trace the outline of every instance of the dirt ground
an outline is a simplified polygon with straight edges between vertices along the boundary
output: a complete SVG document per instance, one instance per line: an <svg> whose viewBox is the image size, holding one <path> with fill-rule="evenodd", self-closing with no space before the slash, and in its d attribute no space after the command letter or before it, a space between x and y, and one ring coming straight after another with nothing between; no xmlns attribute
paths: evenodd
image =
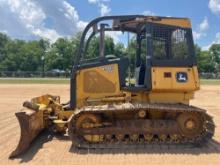
<svg viewBox="0 0 220 165"><path fill-rule="evenodd" d="M205 108L213 115L217 127L214 139L210 141L207 145L201 148L193 148L189 149L173 148L166 149L158 147L150 149L122 150L78 150L71 146L71 141L66 137L50 137L45 133L40 134L39 138L34 141L27 153L16 159L10 160L8 157L10 153L16 146L18 142L20 134L20 131L18 123L14 115L14 113L20 109L22 102L36 96L48 93L61 96L61 101L68 101L69 97L69 85L11 85L1 84L0 87L0 164L17 164L21 163L38 164L69 164L76 165L87 164L96 165L100 164L104 165L111 164L119 165L132 164L138 165L143 164L159 164L168 165L172 164L191 165L202 164L207 165L220 164L220 90L220 86L202 86L202 89L196 93L195 99L190 104Z"/></svg>

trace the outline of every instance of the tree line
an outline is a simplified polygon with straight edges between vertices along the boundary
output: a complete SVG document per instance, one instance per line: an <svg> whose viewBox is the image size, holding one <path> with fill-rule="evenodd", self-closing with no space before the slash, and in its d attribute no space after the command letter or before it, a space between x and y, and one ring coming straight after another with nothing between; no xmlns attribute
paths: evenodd
<svg viewBox="0 0 220 165"><path fill-rule="evenodd" d="M28 41L17 39L12 39L8 36L6 34L0 33L0 71L42 71L43 64L45 71L50 71L54 69L57 69L65 71L70 71L72 67L74 61L74 56L76 53L79 46L80 39L81 33L79 33L70 38L59 38L55 43L51 44L47 40L41 39L40 40ZM195 45L195 50L199 72L206 73L220 73L220 44L214 44L207 50L203 50L197 45ZM121 43L115 43L111 37L107 36L105 39L105 54L113 54L118 57L125 56L129 57L131 60L131 68L133 68L135 63L135 59L136 49L135 39L131 39L127 47L126 47ZM96 37L91 40L90 44L86 53L86 58L93 58L98 56L99 52L99 39L100 38Z"/></svg>

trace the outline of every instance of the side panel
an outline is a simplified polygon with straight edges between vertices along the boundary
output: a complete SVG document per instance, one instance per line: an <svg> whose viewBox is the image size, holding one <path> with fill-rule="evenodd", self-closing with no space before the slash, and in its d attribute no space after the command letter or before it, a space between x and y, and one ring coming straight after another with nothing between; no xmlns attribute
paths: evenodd
<svg viewBox="0 0 220 165"><path fill-rule="evenodd" d="M109 64L101 66L100 66L83 69L78 71L76 79L77 81L77 87L76 91L77 95L77 107L84 105L85 100L88 99L92 99L101 98L107 96L119 94L120 91L118 67L118 64Z"/></svg>
<svg viewBox="0 0 220 165"><path fill-rule="evenodd" d="M151 71L152 75L152 91L164 91L183 92L187 92L194 91L199 89L199 81L197 67L195 66L191 68L189 67L186 68L182 67L152 67Z"/></svg>
<svg viewBox="0 0 220 165"><path fill-rule="evenodd" d="M149 102L154 103L178 103L189 104L189 102L194 96L193 92L172 92L174 93L168 92L153 92L149 93Z"/></svg>

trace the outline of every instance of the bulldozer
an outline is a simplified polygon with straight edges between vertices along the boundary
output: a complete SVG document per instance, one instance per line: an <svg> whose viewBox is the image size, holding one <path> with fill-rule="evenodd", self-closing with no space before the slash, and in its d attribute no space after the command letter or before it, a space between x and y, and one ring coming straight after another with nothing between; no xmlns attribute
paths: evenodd
<svg viewBox="0 0 220 165"><path fill-rule="evenodd" d="M18 146L11 154L10 157L15 157L25 152L29 147L32 142L42 130L47 129L63 134L68 134L74 146L78 148L125 148L142 147L151 144L190 144L194 146L200 146L206 143L214 136L215 126L212 116L207 113L204 109L190 105L190 100L194 98L195 91L199 90L200 86L198 71L196 61L191 24L189 18L183 18L137 15L123 15L121 16L106 16L97 18L91 21L85 28L82 34L77 52L74 56L74 63L71 74L70 81L70 101L67 103L60 103L60 97L47 94L32 99L23 103L23 109L15 114L19 122L21 130L21 134ZM131 61L126 57L117 57L113 55L105 54L105 34L111 32L119 32L117 31L132 33L135 38L136 46L135 61ZM88 48L92 39L95 35L99 35L99 53L96 58L90 59L87 58ZM132 62L134 63L134 71L132 79L128 70Z"/></svg>

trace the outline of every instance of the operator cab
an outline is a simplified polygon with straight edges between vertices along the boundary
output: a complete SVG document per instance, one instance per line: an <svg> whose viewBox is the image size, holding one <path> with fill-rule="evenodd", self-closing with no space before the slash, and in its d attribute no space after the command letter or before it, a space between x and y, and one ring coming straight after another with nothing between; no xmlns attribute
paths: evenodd
<svg viewBox="0 0 220 165"><path fill-rule="evenodd" d="M131 15L129 16L107 16L98 18L89 23L83 31L78 51L75 58L72 73L73 75L71 79L71 100L76 100L76 94L75 90L76 80L76 74L78 70L94 67L101 67L105 65L117 64L118 68L118 74L120 90L125 90L133 92L138 91L168 90L169 89L177 91L186 89L186 85L191 85L187 89L193 90L197 89L198 83L196 87L193 84L194 78L191 78L188 83L182 83L174 77L180 75L180 77L185 79L188 77L183 77L186 72L190 72L190 76L194 72L192 68L195 64L194 51L194 46L192 37L192 33L190 21L186 18L159 17L155 16ZM118 58L113 55L105 55L105 43L104 41L106 32L113 32L111 31L118 32L116 31L132 33L136 38L136 49L135 62L130 60L126 57L122 57ZM99 34L99 57L92 59L87 59L86 56L87 50L91 40L96 34ZM71 105L73 108L76 104L72 101ZM177 69L181 67L181 71ZM131 70L131 63L133 67ZM191 67L191 70L187 69Z"/></svg>
<svg viewBox="0 0 220 165"><path fill-rule="evenodd" d="M136 65L135 74L136 82L135 86L146 87L150 88L150 84L151 80L147 80L151 72L151 67L191 67L195 64L194 57L192 34L191 29L173 26L153 24L154 23L148 23L143 25L143 30L139 33L137 33L137 42ZM170 77L168 76L172 76L168 74L164 76ZM143 49L145 54L143 55Z"/></svg>

